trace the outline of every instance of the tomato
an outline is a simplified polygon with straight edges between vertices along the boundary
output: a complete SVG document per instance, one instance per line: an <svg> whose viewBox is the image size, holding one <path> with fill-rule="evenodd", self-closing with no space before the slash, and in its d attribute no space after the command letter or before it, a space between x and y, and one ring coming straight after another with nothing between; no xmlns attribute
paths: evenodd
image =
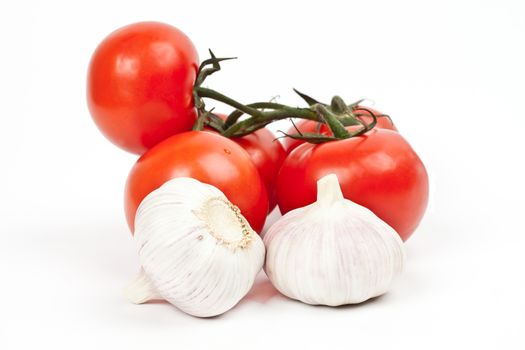
<svg viewBox="0 0 525 350"><path fill-rule="evenodd" d="M420 159L405 139L399 133L389 130L375 128L361 136L316 145L307 143L300 145L290 153L282 166L278 176L277 187L278 204L282 213L313 203L316 199L316 181L328 174L334 173L338 176L344 196L349 199L368 208L397 231L403 240L407 239L415 230L425 211L428 199L428 178L426 170Z"/></svg>
<svg viewBox="0 0 525 350"><path fill-rule="evenodd" d="M190 177L214 186L221 190L233 204L239 208L254 230L258 232L262 230L268 211L268 200L265 186L260 177L257 170L246 151L236 143L215 133L204 131L192 131L172 136L153 147L141 156L132 169L127 180L125 192L125 208L127 221L130 229L134 231L134 221L136 210L144 197L170 179L178 177Z"/></svg>
<svg viewBox="0 0 525 350"><path fill-rule="evenodd" d="M276 191L276 183L279 170L286 157L286 153L280 141L276 139L272 132L266 128L262 128L248 135L231 139L246 150L257 169L261 178L265 185L267 190L269 202L269 211L273 210L277 204Z"/></svg>
<svg viewBox="0 0 525 350"><path fill-rule="evenodd" d="M277 204L275 189L277 177L279 170L286 157L286 153L281 143L268 128L261 128L250 134L242 137L231 138L234 141L244 148L248 153L266 187L269 201L269 213L273 210ZM226 116L222 114L216 114L225 121Z"/></svg>
<svg viewBox="0 0 525 350"><path fill-rule="evenodd" d="M296 127L300 131L304 133L315 133L317 130L318 122L309 120L301 120L295 123ZM397 131L397 130L390 118L384 117L377 118L377 123L375 127L385 129ZM285 148L288 153L304 142L305 141L289 138L291 137L285 137L283 143ZM357 117L362 121L367 124L371 122L373 118L368 111L364 110L355 110L355 113L361 115ZM296 128L292 126L288 129L287 134L296 134L297 132ZM320 130L322 133L329 132L327 126L323 124ZM365 109L372 111L376 116L381 115L381 113L371 108L367 107Z"/></svg>
<svg viewBox="0 0 525 350"><path fill-rule="evenodd" d="M93 54L89 67L87 83L87 94L88 106L94 121L104 135L116 145L132 153L141 154L164 139L174 134L190 130L196 118L192 97L192 90L198 68L198 55L193 45L187 36L176 28L166 24L155 22L142 22L129 25L119 29L112 33L102 41Z"/></svg>

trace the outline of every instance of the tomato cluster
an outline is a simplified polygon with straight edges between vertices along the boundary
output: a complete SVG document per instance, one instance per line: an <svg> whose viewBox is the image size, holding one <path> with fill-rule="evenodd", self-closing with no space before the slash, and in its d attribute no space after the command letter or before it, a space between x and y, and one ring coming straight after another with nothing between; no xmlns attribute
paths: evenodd
<svg viewBox="0 0 525 350"><path fill-rule="evenodd" d="M175 27L157 22L142 22L123 27L104 39L92 55L87 80L87 97L89 109L97 126L110 141L127 151L141 155L129 174L125 192L125 208L128 224L133 232L135 213L143 198L171 178L185 176L216 186L235 204L257 232L261 232L268 212L278 205L282 213L307 205L315 201L317 180L329 173L337 173L345 197L367 207L395 229L404 240L412 234L424 214L428 197L428 177L422 162L388 117L370 108L362 108L357 104L343 112L352 117L353 125L344 127L352 133L361 126L373 126L365 132L340 139L331 139L332 127L311 109L292 109L279 104L262 103L239 107L239 103L230 103L236 109L229 117L205 111L200 97L223 96L198 87L204 62L200 66L197 52L188 37ZM266 117L280 119L295 117L304 118L286 132L298 136L314 134L328 136L328 142L312 143L305 137L286 138L283 145L265 125L272 121ZM251 114L254 120L242 121L238 117L244 113ZM217 70L219 60L212 55L213 71ZM263 108L275 108L274 114L263 114Z"/></svg>

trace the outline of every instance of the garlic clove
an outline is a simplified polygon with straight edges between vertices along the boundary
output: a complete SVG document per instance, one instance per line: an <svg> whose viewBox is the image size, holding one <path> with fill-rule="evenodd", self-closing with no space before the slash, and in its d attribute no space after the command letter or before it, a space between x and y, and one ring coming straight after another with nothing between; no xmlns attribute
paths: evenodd
<svg viewBox="0 0 525 350"><path fill-rule="evenodd" d="M136 214L134 238L139 248L139 256L143 271L125 291L126 296L134 303L140 303L154 299L164 299L188 314L200 317L210 317L224 313L238 303L250 290L257 274L261 270L264 260L265 251L263 241L251 228L236 206L231 203L221 191L214 187L190 178L176 178L167 182L158 189L149 194L140 205Z"/></svg>
<svg viewBox="0 0 525 350"><path fill-rule="evenodd" d="M405 261L404 246L398 234L388 225L366 208L343 198L336 174L329 174L318 181L318 197L315 203L289 212L272 225L263 239L267 250L265 268L266 273L273 284L282 294L309 304L334 306L358 303L385 293L395 278L402 272Z"/></svg>

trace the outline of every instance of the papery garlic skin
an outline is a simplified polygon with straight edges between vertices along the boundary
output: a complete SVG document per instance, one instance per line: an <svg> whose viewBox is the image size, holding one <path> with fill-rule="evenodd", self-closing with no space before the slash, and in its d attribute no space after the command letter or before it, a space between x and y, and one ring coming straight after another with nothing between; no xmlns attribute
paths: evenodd
<svg viewBox="0 0 525 350"><path fill-rule="evenodd" d="M272 283L282 294L309 304L334 306L358 303L385 293L396 276L402 272L405 261L405 253L403 243L398 234L387 224L366 208L343 198L336 175L330 174L318 181L318 201L310 205L289 212L272 225L264 237L267 252L266 256L265 271Z"/></svg>
<svg viewBox="0 0 525 350"><path fill-rule="evenodd" d="M236 206L230 203L224 194L215 187L190 178L176 178L167 182L158 189L149 194L141 203L136 214L134 238L138 244L140 260L143 270L136 280L126 289L126 295L132 302L140 303L161 297L188 314L200 317L210 317L224 313L238 303L250 290L257 274L261 269L264 261L265 249L262 240L251 228Z"/></svg>

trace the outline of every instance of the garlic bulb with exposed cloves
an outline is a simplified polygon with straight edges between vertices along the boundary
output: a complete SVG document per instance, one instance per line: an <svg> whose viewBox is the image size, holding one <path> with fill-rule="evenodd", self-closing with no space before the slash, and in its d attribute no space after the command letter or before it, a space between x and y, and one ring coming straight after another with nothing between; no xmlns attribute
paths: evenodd
<svg viewBox="0 0 525 350"><path fill-rule="evenodd" d="M346 304L359 303L386 292L394 279L402 271L405 259L404 247L398 233L366 208L343 198L336 174L329 174L318 181L317 202L289 212L272 225L264 237L264 241L267 250L265 268L266 273L273 284L280 292L289 297L309 304L334 306Z"/></svg>
<svg viewBox="0 0 525 350"><path fill-rule="evenodd" d="M261 270L264 260L265 249L261 239L251 228L236 206L230 203L224 194L215 187L190 178L176 178L167 182L147 196L140 205L136 214L134 239L138 242L140 261L143 270L137 278L126 290L127 297L134 303L142 303L152 299L164 299L183 311L194 316L207 317L222 314L238 303L250 290L257 274Z"/></svg>

